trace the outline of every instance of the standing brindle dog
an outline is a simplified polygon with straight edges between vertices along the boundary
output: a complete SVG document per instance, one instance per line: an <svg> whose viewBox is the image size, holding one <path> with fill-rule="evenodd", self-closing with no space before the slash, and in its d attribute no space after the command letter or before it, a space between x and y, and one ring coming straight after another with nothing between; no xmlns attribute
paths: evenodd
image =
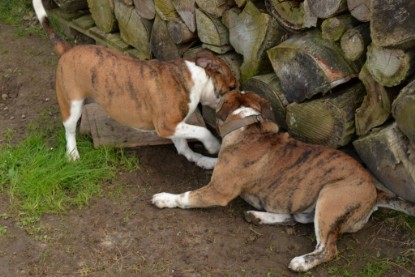
<svg viewBox="0 0 415 277"><path fill-rule="evenodd" d="M218 160L210 182L207 186L180 194L159 193L153 196L152 202L159 208L198 208L214 206L224 206L239 195L259 211L246 211L245 216L247 221L259 224L278 224L309 223L314 222L317 245L313 252L293 258L288 267L295 271L305 271L334 258L337 252L336 241L340 233L357 231L361 229L375 210L379 207L385 207L401 211L415 216L415 204L403 200L394 195L378 190L375 186L375 178L355 160L341 151L323 146L303 143L290 137L287 133L279 132L278 127L271 119L272 115L270 104L264 99L253 93L235 91L224 95L217 112L219 130L223 138Z"/></svg>
<svg viewBox="0 0 415 277"><path fill-rule="evenodd" d="M142 130L155 130L159 136L172 139L177 151L188 159L203 168L209 169L213 168L216 162L216 158L206 157L194 152L188 147L187 139L196 139L202 142L207 150L211 153L217 153L221 144L206 128L187 124L186 120L195 110L199 103L215 108L219 102L220 96L236 86L236 81L230 69L223 61L207 51L200 52L192 59L179 59L165 62L156 60L142 61L128 57L104 47L95 45L82 45L73 47L60 39L51 25L49 21L41 0L33 0L33 4L37 17L47 32L59 57L56 72L56 92L66 133L68 159L75 160L79 158L75 136L77 122L81 116L84 99L89 96L95 99L111 117L123 125Z"/></svg>

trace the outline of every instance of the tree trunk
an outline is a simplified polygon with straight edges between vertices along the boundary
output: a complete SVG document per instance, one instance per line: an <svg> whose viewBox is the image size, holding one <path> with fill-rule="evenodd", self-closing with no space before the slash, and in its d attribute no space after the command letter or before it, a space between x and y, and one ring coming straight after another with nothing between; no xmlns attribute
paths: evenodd
<svg viewBox="0 0 415 277"><path fill-rule="evenodd" d="M413 145L411 146L408 140L398 129L396 123L392 123L386 127L354 141L353 144L360 157L375 177L381 181L384 186L402 198L410 201L415 202L415 150Z"/></svg>
<svg viewBox="0 0 415 277"><path fill-rule="evenodd" d="M297 31L306 29L317 25L317 17L310 11L309 6L309 0L301 1L294 1L286 0L288 1L274 0L265 0L266 9L279 23L282 26L288 30L293 31Z"/></svg>
<svg viewBox="0 0 415 277"><path fill-rule="evenodd" d="M258 75L250 78L244 83L243 88L246 91L253 91L266 99L270 102L275 118L276 123L282 128L287 130L286 117L286 107L288 103L281 88L278 78L274 73L270 73L263 75Z"/></svg>
<svg viewBox="0 0 415 277"><path fill-rule="evenodd" d="M114 13L114 0L88 0L88 4L91 15L95 22L96 26L106 33L110 33L116 31L118 28L117 22Z"/></svg>
<svg viewBox="0 0 415 277"><path fill-rule="evenodd" d="M88 7L88 5L87 0L54 0L54 1L60 9L66 12L74 12L80 10L89 8Z"/></svg>
<svg viewBox="0 0 415 277"><path fill-rule="evenodd" d="M194 40L198 38L197 37L196 33L190 31L189 29L183 21L178 18L167 23L167 28L171 38L172 39L174 43L179 44L189 42Z"/></svg>
<svg viewBox="0 0 415 277"><path fill-rule="evenodd" d="M194 33L196 31L195 10L195 0L172 0L172 3L183 22L184 22L190 31Z"/></svg>
<svg viewBox="0 0 415 277"><path fill-rule="evenodd" d="M328 18L347 10L347 5L346 0L309 0L309 4L311 12L319 18Z"/></svg>
<svg viewBox="0 0 415 277"><path fill-rule="evenodd" d="M332 42L322 39L320 33L316 30L294 36L267 51L269 58L276 73L280 80L281 86L289 102L301 102L314 96L319 93L324 94L340 84L344 83L357 76L358 68L355 64L351 64L345 60L341 50Z"/></svg>
<svg viewBox="0 0 415 277"><path fill-rule="evenodd" d="M158 15L162 20L166 21L170 21L174 19L179 17L179 15L176 10L171 0L154 0L155 8L155 10Z"/></svg>
<svg viewBox="0 0 415 277"><path fill-rule="evenodd" d="M367 134L374 128L379 126L386 122L386 121L390 116L392 96L387 92L385 88L375 81L370 74L364 65L359 75L359 78L365 86L367 95L365 97L362 104L356 111L355 117L356 133L359 137Z"/></svg>
<svg viewBox="0 0 415 277"><path fill-rule="evenodd" d="M355 133L354 116L356 108L360 105L364 96L364 88L360 83L338 92L328 95L318 99L302 103L292 103L287 106L286 122L290 133L293 137L306 142L325 145L332 147L339 147L348 144L351 140Z"/></svg>
<svg viewBox="0 0 415 277"><path fill-rule="evenodd" d="M368 46L367 54L367 66L374 79L382 85L389 87L398 85L402 82L414 72L415 60L415 49L406 51L401 49L389 49L381 47L376 47L373 43Z"/></svg>
<svg viewBox="0 0 415 277"><path fill-rule="evenodd" d="M199 38L202 42L210 45L221 46L229 45L229 34L227 29L219 19L209 16L198 9L196 9L196 22Z"/></svg>
<svg viewBox="0 0 415 277"><path fill-rule="evenodd" d="M336 16L326 19L322 22L321 28L322 32L322 37L327 40L336 41L340 40L341 36L349 29L358 24L358 21L349 14L344 14L342 15Z"/></svg>
<svg viewBox="0 0 415 277"><path fill-rule="evenodd" d="M250 2L248 2L243 10L240 14L232 13L229 14L229 37L231 44L237 53L243 55L244 59L241 69L241 82L243 82L250 77L263 73L268 73L273 71L266 56L266 50L278 43L285 33L279 26L275 19L257 9L255 5Z"/></svg>
<svg viewBox="0 0 415 277"><path fill-rule="evenodd" d="M348 9L352 15L354 17L358 20L362 22L366 22L370 21L371 7L370 0L347 0L347 5Z"/></svg>
<svg viewBox="0 0 415 277"><path fill-rule="evenodd" d="M394 1L376 0L372 0L371 29L372 40L375 45L381 47L413 47L415 44L415 1L411 0Z"/></svg>
<svg viewBox="0 0 415 277"><path fill-rule="evenodd" d="M154 0L134 0L134 5L137 12L143 19L151 20L154 19L155 15L155 9Z"/></svg>
<svg viewBox="0 0 415 277"><path fill-rule="evenodd" d="M350 29L345 32L341 38L340 45L346 59L350 61L357 61L361 59L366 59L366 50L371 41L370 34L369 23L365 23Z"/></svg>
<svg viewBox="0 0 415 277"><path fill-rule="evenodd" d="M409 139L415 147L415 78L410 83L403 88L393 103L392 108L392 114L396 121L399 128Z"/></svg>
<svg viewBox="0 0 415 277"><path fill-rule="evenodd" d="M118 0L115 0L114 4L115 4L114 12L117 19L122 39L126 42L131 45L139 51L140 55L144 58L148 59L151 57L150 44L150 36L151 32L152 22L141 18L136 11L133 6L128 6Z"/></svg>
<svg viewBox="0 0 415 277"><path fill-rule="evenodd" d="M152 30L150 41L151 50L153 54L157 59L162 60L171 60L179 57L180 56L178 47L170 36L165 22L156 15L153 25Z"/></svg>

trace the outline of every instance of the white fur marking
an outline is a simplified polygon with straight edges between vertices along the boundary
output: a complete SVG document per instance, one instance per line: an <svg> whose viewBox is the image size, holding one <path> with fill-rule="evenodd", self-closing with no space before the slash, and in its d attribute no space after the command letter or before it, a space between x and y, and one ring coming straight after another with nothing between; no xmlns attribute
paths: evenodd
<svg viewBox="0 0 415 277"><path fill-rule="evenodd" d="M63 124L65 128L66 140L66 145L67 155L69 160L76 160L80 157L79 153L77 149L76 140L76 129L77 123L80 117L82 112L83 100L72 100L71 103L70 115L69 117Z"/></svg>
<svg viewBox="0 0 415 277"><path fill-rule="evenodd" d="M191 77L194 84L190 91L189 115L193 112L197 106L199 102L203 105L210 106L208 107L216 108L218 103L220 99L215 94L213 82L206 73L204 69L198 66L194 63L189 61L185 61L187 67L191 74Z"/></svg>
<svg viewBox="0 0 415 277"><path fill-rule="evenodd" d="M45 11L44 7L42 3L42 0L33 0L32 4L33 4L34 9L38 19L40 22L41 24L47 16L46 9Z"/></svg>
<svg viewBox="0 0 415 277"><path fill-rule="evenodd" d="M254 211L248 211L246 212L257 219L259 224L275 224L288 222L292 221L292 219L291 215L287 214L277 214L268 212Z"/></svg>
<svg viewBox="0 0 415 277"><path fill-rule="evenodd" d="M189 196L190 192L189 191L182 194L174 194L166 193L164 192L153 195L152 200L152 204L153 204L159 208L174 208L178 207L184 209L189 207Z"/></svg>
<svg viewBox="0 0 415 277"><path fill-rule="evenodd" d="M179 154L184 155L189 161L194 162L200 167L207 169L213 169L217 161L217 158L206 157L198 153L193 152L189 147L187 143L186 139L182 138L173 137L171 138Z"/></svg>
<svg viewBox="0 0 415 277"><path fill-rule="evenodd" d="M242 118L247 117L252 115L256 115L260 114L259 112L252 108L243 106L240 106L240 107L232 112L232 115L240 115L241 117Z"/></svg>

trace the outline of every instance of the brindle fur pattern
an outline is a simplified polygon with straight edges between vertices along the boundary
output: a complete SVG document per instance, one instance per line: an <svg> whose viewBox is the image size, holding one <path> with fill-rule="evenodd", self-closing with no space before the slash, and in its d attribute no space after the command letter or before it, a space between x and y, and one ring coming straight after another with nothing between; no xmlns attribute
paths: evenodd
<svg viewBox="0 0 415 277"><path fill-rule="evenodd" d="M126 126L142 130L155 130L159 136L172 139L179 153L184 155L187 159L206 169L211 169L216 162L216 158L206 157L191 150L187 143L186 139L199 139L211 154L219 152L220 142L205 128L187 124L186 120L195 110L199 103L215 108L221 95L236 87L236 80L226 63L209 51L199 51L194 58L165 61L154 60L146 61L138 60L101 46L93 45L82 45L73 47L59 38L51 25L41 0L33 0L33 5L37 16L53 44L55 51L59 56L56 72L56 93L66 134L67 148L67 155L70 160L75 160L79 158L76 142L76 125L82 113L83 100L87 97L92 97L113 119Z"/></svg>
<svg viewBox="0 0 415 277"><path fill-rule="evenodd" d="M377 191L374 178L363 166L354 159L341 151L320 145L307 144L294 139L284 132L278 132L278 126L270 120L271 114L270 105L262 98L253 93L243 93L236 91L225 94L217 110L218 124L224 124L240 117L241 113L234 112L240 109L253 109L265 119L260 122L235 130L224 137L210 183L205 187L179 195L161 193L153 196L153 204L161 208L167 207L195 208L226 205L239 195L254 207L265 212L249 211L245 214L246 220L261 224L292 224L296 222L306 223L314 221L317 244L314 252L294 258L288 267L295 271L306 271L319 264L333 259L337 252L336 241L340 233L357 231L362 228L374 210L379 206L391 208L415 215L414 204L402 200L388 193Z"/></svg>

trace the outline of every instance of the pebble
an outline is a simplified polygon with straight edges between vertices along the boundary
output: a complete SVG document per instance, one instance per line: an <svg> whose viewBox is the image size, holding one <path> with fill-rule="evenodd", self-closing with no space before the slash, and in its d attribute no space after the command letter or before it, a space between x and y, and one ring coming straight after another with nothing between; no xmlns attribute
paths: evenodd
<svg viewBox="0 0 415 277"><path fill-rule="evenodd" d="M8 95L4 93L4 94L1 95L2 100L6 100L8 97Z"/></svg>
<svg viewBox="0 0 415 277"><path fill-rule="evenodd" d="M25 119L26 117L25 113L24 115L23 113L21 116L22 119Z"/></svg>

